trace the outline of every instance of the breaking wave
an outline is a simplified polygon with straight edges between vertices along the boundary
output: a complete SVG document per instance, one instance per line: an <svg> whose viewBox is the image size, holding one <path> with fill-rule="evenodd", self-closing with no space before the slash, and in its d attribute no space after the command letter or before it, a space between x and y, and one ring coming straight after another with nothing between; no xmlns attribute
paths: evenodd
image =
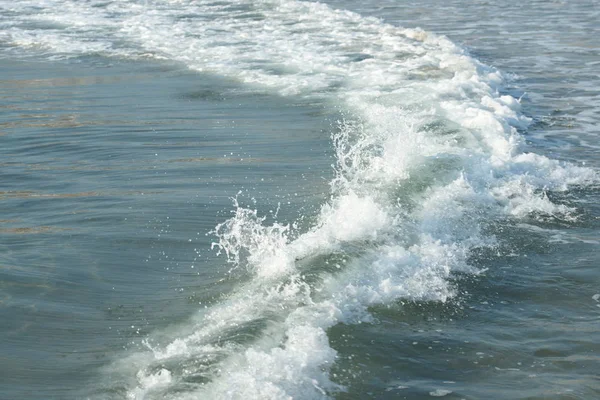
<svg viewBox="0 0 600 400"><path fill-rule="evenodd" d="M475 250L497 248L498 240L488 226L494 221L551 216L564 219L577 218L572 207L552 202L546 193L568 190L572 185L588 185L598 179L592 170L563 163L526 151L520 131L526 130L530 120L520 112L520 100L502 93L502 73L480 63L446 38L418 29L404 29L321 4L289 0L247 1L76 1L48 0L41 9L37 1L21 1L6 7L16 10L14 18L2 17L0 39L13 48L34 50L55 57L76 57L89 54L123 58L147 57L181 62L191 69L234 79L254 90L318 100L345 116L331 130L336 165L329 198L309 225L269 223L256 210L242 207L235 201L232 216L215 228L215 246L237 270L243 271L249 278L221 302L199 313L188 333L174 333L168 344L156 345L146 341L147 351L129 356L110 368L136 373L126 385L127 398L323 399L345 389L329 374L337 354L328 341L327 330L337 324L353 324L372 321L371 307L405 300L446 302L457 293L449 279L456 273L478 274L481 270L468 261Z"/></svg>

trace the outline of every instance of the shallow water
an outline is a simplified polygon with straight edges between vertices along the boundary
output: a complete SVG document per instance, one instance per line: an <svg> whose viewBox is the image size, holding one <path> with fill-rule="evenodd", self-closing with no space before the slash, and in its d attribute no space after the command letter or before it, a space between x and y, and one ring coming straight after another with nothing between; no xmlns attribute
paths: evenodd
<svg viewBox="0 0 600 400"><path fill-rule="evenodd" d="M329 6L298 2L193 2L189 1L81 2L54 0L47 2L0 2L0 158L0 319L0 398L298 398L592 399L600 396L600 336L598 329L600 310L598 166L599 79L598 6L591 2L469 3L328 2Z"/></svg>

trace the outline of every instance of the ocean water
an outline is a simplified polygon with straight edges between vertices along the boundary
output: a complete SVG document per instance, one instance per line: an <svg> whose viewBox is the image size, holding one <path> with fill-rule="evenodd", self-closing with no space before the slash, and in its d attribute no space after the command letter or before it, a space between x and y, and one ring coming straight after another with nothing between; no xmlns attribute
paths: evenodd
<svg viewBox="0 0 600 400"><path fill-rule="evenodd" d="M0 399L526 399L600 399L600 145L600 7L594 1L328 1L320 3L288 0L243 1L145 0L0 0Z"/></svg>

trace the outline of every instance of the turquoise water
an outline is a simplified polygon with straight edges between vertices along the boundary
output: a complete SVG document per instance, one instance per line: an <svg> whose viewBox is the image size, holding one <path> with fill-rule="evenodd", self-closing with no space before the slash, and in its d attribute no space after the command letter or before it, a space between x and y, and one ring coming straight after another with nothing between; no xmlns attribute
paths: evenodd
<svg viewBox="0 0 600 400"><path fill-rule="evenodd" d="M600 309L598 165L599 79L598 6L591 2L490 3L486 2L331 2L327 5L301 2L86 1L0 2L0 398L163 399L366 399L592 399L600 397Z"/></svg>

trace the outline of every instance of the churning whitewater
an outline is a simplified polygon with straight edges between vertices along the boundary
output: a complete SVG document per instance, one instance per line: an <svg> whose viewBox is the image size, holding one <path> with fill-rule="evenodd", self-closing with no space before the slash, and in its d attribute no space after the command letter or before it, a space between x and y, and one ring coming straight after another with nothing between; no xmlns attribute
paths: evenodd
<svg viewBox="0 0 600 400"><path fill-rule="evenodd" d="M26 0L1 4L13 13L1 20L0 40L12 46L31 49L54 58L69 58L89 54L132 59L146 58L175 61L202 73L236 80L251 90L317 100L343 116L331 129L335 176L330 183L330 196L317 215L309 215L300 222L267 224L265 216L234 201L232 216L214 228L215 248L235 271L247 277L225 300L200 311L187 328L172 333L167 343L144 340L147 350L128 354L109 368L123 377L127 398L214 399L324 399L346 389L331 372L337 353L328 340L328 329L336 325L371 322L370 307L392 305L400 300L448 302L458 290L449 280L455 274L477 274L482 271L468 263L474 250L500 251L492 229L497 221L530 218L575 219L577 212L567 206L553 203L546 194L597 181L593 170L558 162L526 151L519 131L526 129L531 120L520 113L519 99L501 93L504 78L499 71L481 64L447 39L419 29L404 29L317 3L287 0L251 1L82 1L50 0L43 2Z"/></svg>

